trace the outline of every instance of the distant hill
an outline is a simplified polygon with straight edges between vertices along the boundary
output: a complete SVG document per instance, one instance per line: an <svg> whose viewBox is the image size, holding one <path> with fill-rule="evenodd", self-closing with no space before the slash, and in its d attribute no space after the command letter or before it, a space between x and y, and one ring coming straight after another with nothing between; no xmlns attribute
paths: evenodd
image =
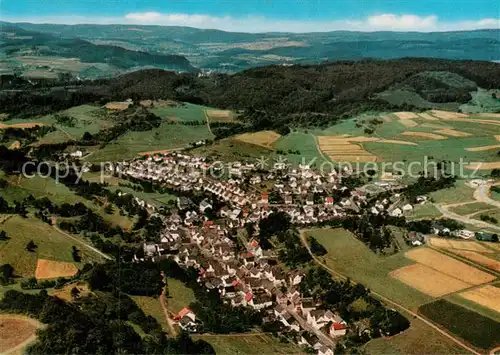
<svg viewBox="0 0 500 355"><path fill-rule="evenodd" d="M336 60L357 60L369 58L384 59L392 59L406 57L424 57L431 58L484 60L491 61L500 59L500 29L465 31L421 33L417 32L361 32L341 31L310 33L242 33L174 26L110 25L63 25L18 23L17 26L27 30L41 32L67 38L79 38L98 44L108 44L130 49L154 53L185 55L198 68L235 72L253 67L273 64L296 63L317 63Z"/></svg>
<svg viewBox="0 0 500 355"><path fill-rule="evenodd" d="M0 27L0 52L7 58L2 63L9 62L13 71L18 70L22 72L38 71L51 77L49 73L70 72L76 75L82 76L81 71L90 70L94 67L99 69L99 64L104 64L113 73L139 67L145 67L152 66L164 69L188 72L194 72L199 71L183 56L179 55L155 53L127 49L123 47L109 44L96 44L80 38L63 36L53 33L36 31L32 29L25 29L12 25L3 23ZM58 61L57 58L72 58L75 62L65 61ZM81 63L90 63L94 66L85 65ZM106 69L102 74L106 76ZM47 72L43 69L53 70ZM68 66L73 63L73 67Z"/></svg>

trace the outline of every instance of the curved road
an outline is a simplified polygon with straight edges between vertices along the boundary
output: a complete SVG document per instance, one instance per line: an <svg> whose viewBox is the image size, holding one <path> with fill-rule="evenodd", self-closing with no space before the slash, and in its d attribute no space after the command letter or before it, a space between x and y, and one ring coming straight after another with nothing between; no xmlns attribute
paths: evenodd
<svg viewBox="0 0 500 355"><path fill-rule="evenodd" d="M439 205L437 204L433 204L445 217L456 220L463 223L468 224L474 225L479 227L484 228L494 229L500 231L500 227L480 220L472 219L466 216L460 215L457 214L450 211L444 206Z"/></svg>
<svg viewBox="0 0 500 355"><path fill-rule="evenodd" d="M474 193L474 197L477 201L481 202L500 208L500 202L494 200L489 197L490 191L491 186L494 186L500 184L500 183L495 183L493 184L485 184L480 186L476 189Z"/></svg>
<svg viewBox="0 0 500 355"><path fill-rule="evenodd" d="M440 328L425 318L405 307L391 300L372 290L369 292L378 298L385 303L400 309L416 318L417 318L443 335L451 340L466 350L476 355L482 355L482 354L473 349L466 344L444 331ZM314 255L311 251L306 238L305 232L301 230L300 234L300 238L302 243L316 263L332 274L346 281L347 277L332 269L325 264ZM356 283L352 279L351 282Z"/></svg>

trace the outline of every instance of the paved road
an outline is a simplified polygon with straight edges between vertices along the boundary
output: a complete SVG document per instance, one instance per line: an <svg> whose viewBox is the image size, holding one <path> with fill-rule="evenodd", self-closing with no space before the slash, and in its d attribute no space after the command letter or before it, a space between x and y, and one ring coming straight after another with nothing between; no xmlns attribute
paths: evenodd
<svg viewBox="0 0 500 355"><path fill-rule="evenodd" d="M475 355L481 355L481 354L464 343L441 329L437 326L425 318L405 307L391 300L372 290L370 290L370 293L385 303L401 310L420 320L440 333L444 336L448 338L464 349ZM302 243L307 250L315 262L333 275L334 275L346 281L347 277L340 273L332 269L325 264L314 255L311 251L306 238L305 231L301 230L300 237ZM356 283L352 279L351 282Z"/></svg>
<svg viewBox="0 0 500 355"><path fill-rule="evenodd" d="M481 202L500 208L500 202L492 199L489 196L491 186L497 185L498 183L494 184L488 184L482 185L477 188L474 193L474 197L477 201Z"/></svg>
<svg viewBox="0 0 500 355"><path fill-rule="evenodd" d="M332 348L336 345L335 341L323 333L319 330L313 327L302 317L297 313L293 307L289 306L288 308L287 306L287 311L298 321L302 329L304 329L316 335L323 344L328 346Z"/></svg>
<svg viewBox="0 0 500 355"><path fill-rule="evenodd" d="M446 217L463 223L468 224L474 225L481 228L485 228L492 229L500 231L500 226L497 226L480 220L472 219L466 216L459 215L450 211L444 206L436 204L433 205Z"/></svg>

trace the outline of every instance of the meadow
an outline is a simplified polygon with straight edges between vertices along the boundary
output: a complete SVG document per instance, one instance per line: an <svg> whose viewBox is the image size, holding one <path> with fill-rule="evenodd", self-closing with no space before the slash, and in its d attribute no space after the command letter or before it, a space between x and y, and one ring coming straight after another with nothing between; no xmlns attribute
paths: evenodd
<svg viewBox="0 0 500 355"><path fill-rule="evenodd" d="M217 354L222 355L245 354L304 354L305 352L300 349L300 347L294 344L280 342L278 339L266 334L254 334L250 333L247 335L242 335L238 334L232 335L194 335L192 336L194 340L202 339L210 343L214 348Z"/></svg>
<svg viewBox="0 0 500 355"><path fill-rule="evenodd" d="M38 259L46 259L65 262L74 263L72 255L72 247L75 246L79 249L82 259L80 263L75 263L75 265L80 266L87 262L99 261L103 260L100 256L83 247L54 228L33 217L29 217L25 219L16 215L3 222L0 228L5 231L10 239L4 241L0 241L0 260L4 263L10 263L14 268L15 274L24 277L34 277ZM33 253L26 250L26 245L32 240L38 246Z"/></svg>
<svg viewBox="0 0 500 355"><path fill-rule="evenodd" d="M193 291L182 283L182 282L176 279L169 278L167 279L168 293L168 297L166 297L167 306L170 311L177 313L182 309L189 306L189 304L196 301L196 299Z"/></svg>
<svg viewBox="0 0 500 355"><path fill-rule="evenodd" d="M158 116L163 118L168 119L175 121L206 121L205 110L210 110L211 108L204 106L188 103L183 103L183 105L178 107L159 107L151 108L150 111Z"/></svg>
<svg viewBox="0 0 500 355"><path fill-rule="evenodd" d="M133 295L135 296L130 296L134 301L142 310L146 315L155 318L156 320L161 326L163 330L168 333L169 329L167 322L165 318L163 310L160 303L161 302L159 298L157 298L146 296L137 296Z"/></svg>

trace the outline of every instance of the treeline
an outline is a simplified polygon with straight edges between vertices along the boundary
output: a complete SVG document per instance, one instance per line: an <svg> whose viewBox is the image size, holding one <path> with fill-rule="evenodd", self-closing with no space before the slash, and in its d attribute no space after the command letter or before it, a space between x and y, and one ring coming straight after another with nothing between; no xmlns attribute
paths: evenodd
<svg viewBox="0 0 500 355"><path fill-rule="evenodd" d="M255 68L232 75L221 74L203 77L188 73L178 74L155 69L138 71L107 80L88 81L76 86L74 92L70 93L54 88L48 91L34 90L21 93L0 94L0 105L8 113L33 115L45 110L53 112L83 103L99 101L103 102L137 97L143 99L167 98L222 108L244 110L243 120L261 129L288 126L324 126L368 110L381 111L414 109L410 106L400 105L396 106L374 98L376 94L407 80L419 73L434 71L455 73L475 82L480 88L500 88L500 67L497 63L477 61L462 61L416 58L405 58L394 60L367 60L355 62L341 61L316 65L272 66ZM435 82L419 81L424 89L429 86L428 98L437 101L464 99L455 95L451 98L447 91L436 90Z"/></svg>

